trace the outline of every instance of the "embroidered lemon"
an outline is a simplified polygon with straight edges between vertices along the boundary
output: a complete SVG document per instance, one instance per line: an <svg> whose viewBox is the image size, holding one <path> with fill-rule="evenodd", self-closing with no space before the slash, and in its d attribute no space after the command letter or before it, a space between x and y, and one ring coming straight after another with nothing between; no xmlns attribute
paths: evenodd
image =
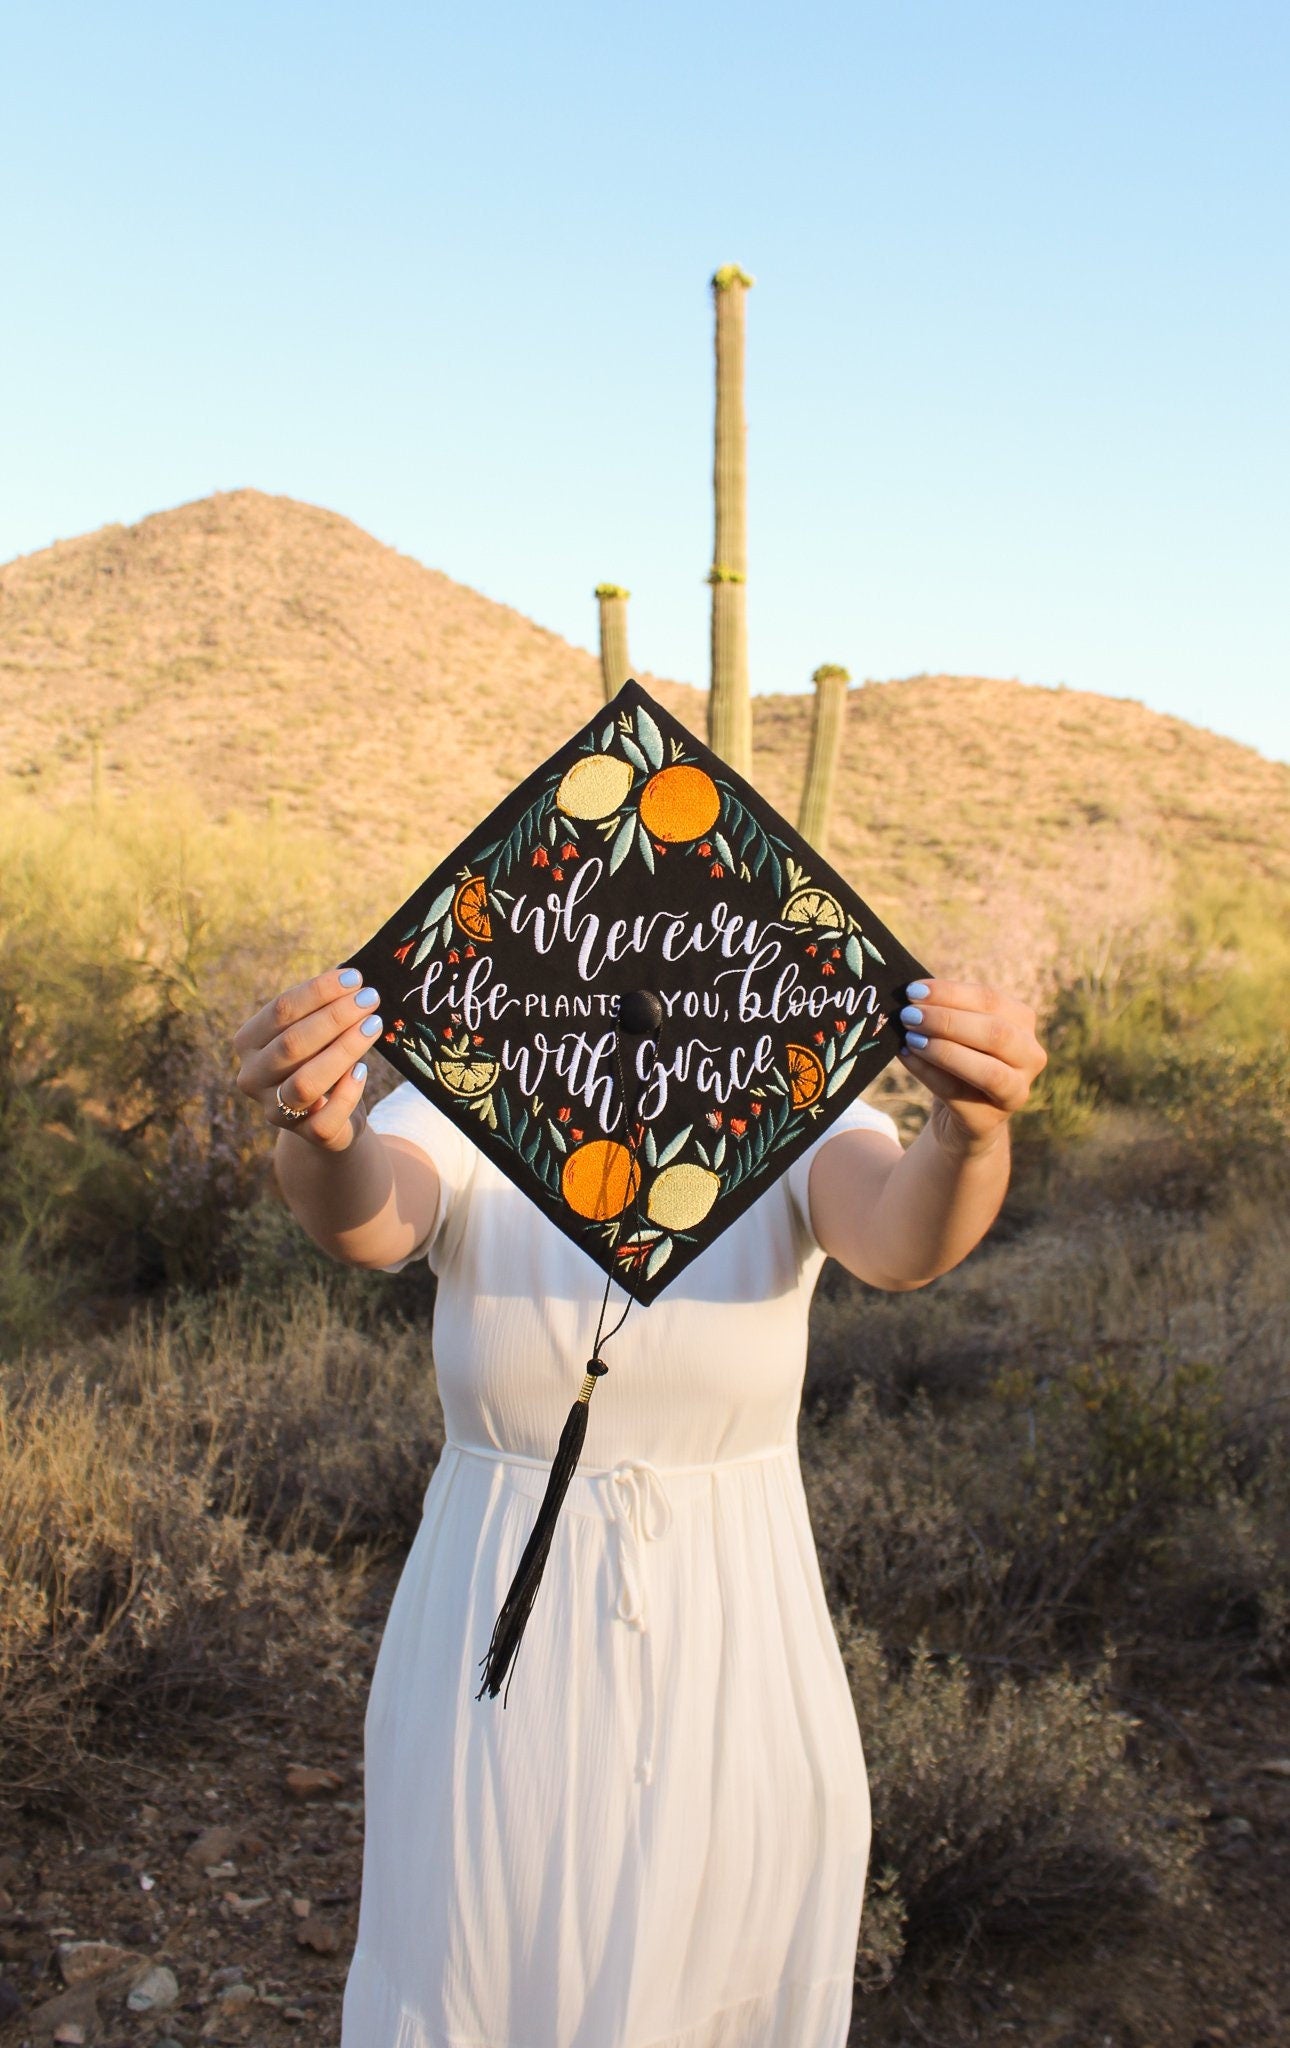
<svg viewBox="0 0 1290 2048"><path fill-rule="evenodd" d="M565 774L557 790L555 802L557 810L573 819L591 821L607 817L620 809L631 787L633 772L627 761L604 754L593 754L577 760Z"/></svg>
<svg viewBox="0 0 1290 2048"><path fill-rule="evenodd" d="M487 1058L472 1058L466 1055L447 1053L433 1061L435 1076L449 1093L460 1098L473 1098L488 1093L495 1084L499 1071L498 1061Z"/></svg>
<svg viewBox="0 0 1290 2048"><path fill-rule="evenodd" d="M713 779L703 770L687 764L678 764L663 769L651 777L640 797L640 819L645 828L657 842L682 843L698 839L711 830L720 816L720 797Z"/></svg>
<svg viewBox="0 0 1290 2048"><path fill-rule="evenodd" d="M580 1216L593 1220L605 1220L618 1216L635 1198L640 1183L640 1171L627 1147L616 1140L594 1139L579 1146L566 1157L561 1176L562 1193L567 1204Z"/></svg>
<svg viewBox="0 0 1290 2048"><path fill-rule="evenodd" d="M810 1048L790 1042L785 1049L792 1104L794 1108L808 1107L818 1099L824 1089L825 1075L822 1063Z"/></svg>
<svg viewBox="0 0 1290 2048"><path fill-rule="evenodd" d="M836 898L827 891L810 885L805 885L792 893L784 905L781 914L785 922L842 930L845 926L844 913Z"/></svg>
<svg viewBox="0 0 1290 2048"><path fill-rule="evenodd" d="M653 1181L647 1199L646 1208L650 1220L666 1229L683 1230L692 1228L707 1216L721 1187L718 1174L693 1163L679 1163L664 1168Z"/></svg>

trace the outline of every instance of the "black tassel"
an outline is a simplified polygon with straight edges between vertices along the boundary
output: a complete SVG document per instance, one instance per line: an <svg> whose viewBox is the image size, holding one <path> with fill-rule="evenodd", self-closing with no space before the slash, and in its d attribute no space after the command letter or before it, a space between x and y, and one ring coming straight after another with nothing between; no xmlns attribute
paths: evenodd
<svg viewBox="0 0 1290 2048"><path fill-rule="evenodd" d="M583 1448L587 1426L589 1402L596 1378L609 1370L597 1357L588 1362L584 1383L566 1418L541 1506L509 1591L497 1618L487 1656L479 1661L487 1667L477 1699L487 1690L494 1699L515 1656L533 1604L551 1545L558 1515Z"/></svg>

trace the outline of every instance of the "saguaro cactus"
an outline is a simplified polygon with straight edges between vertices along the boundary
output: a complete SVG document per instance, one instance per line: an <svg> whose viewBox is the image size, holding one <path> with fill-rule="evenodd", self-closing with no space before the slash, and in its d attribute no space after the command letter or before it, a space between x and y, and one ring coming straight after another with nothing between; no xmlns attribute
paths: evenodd
<svg viewBox="0 0 1290 2048"><path fill-rule="evenodd" d="M799 818L799 831L820 853L826 853L835 780L850 676L846 668L828 663L817 668L812 678L816 687L809 758Z"/></svg>
<svg viewBox="0 0 1290 2048"><path fill-rule="evenodd" d="M611 582L596 585L595 595L599 602L600 659L605 702L613 698L631 673L628 652L627 621L627 604L631 592Z"/></svg>
<svg viewBox="0 0 1290 2048"><path fill-rule="evenodd" d="M751 716L747 652L746 601L746 425L743 397L745 349L745 297L754 280L735 265L719 268L712 279L715 310L716 391L714 473L715 527L713 563L708 578L711 588L711 678L708 717L708 739L712 749L746 777L751 771Z"/></svg>

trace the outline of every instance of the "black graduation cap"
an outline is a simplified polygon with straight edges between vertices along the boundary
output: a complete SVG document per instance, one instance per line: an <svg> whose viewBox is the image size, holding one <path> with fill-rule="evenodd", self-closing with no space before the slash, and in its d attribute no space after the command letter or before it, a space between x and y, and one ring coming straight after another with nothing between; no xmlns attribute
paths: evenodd
<svg viewBox="0 0 1290 2048"><path fill-rule="evenodd" d="M531 1538L495 1630L484 1685L495 1698L530 1611L560 1506L582 1448L611 1285L647 1306L810 1146L901 1048L903 988L925 971L842 878L756 791L632 680L615 698L502 801L349 960L381 995L384 1056L473 1141L606 1275L600 1324Z"/></svg>

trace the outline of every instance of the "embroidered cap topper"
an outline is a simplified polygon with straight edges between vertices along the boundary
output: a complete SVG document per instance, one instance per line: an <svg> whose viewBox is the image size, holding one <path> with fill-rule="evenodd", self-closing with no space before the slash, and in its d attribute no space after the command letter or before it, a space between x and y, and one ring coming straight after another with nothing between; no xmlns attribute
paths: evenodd
<svg viewBox="0 0 1290 2048"><path fill-rule="evenodd" d="M818 1138L904 1044L898 1016L906 983L924 971L846 882L762 797L632 680L492 812L349 960L378 991L388 1027L379 1049L577 1245L632 1301L648 1305ZM591 1389L604 1367L598 1328L582 1392L574 1403L532 1541L498 1625L487 1684L494 1696L536 1590L558 1507L580 1451Z"/></svg>
<svg viewBox="0 0 1290 2048"><path fill-rule="evenodd" d="M767 802L632 681L613 702L503 800L350 960L379 992L388 1027L379 1050L628 1294L648 1304L742 1213L876 1076L904 1042L897 1018L905 985L923 970L846 883ZM618 1030L620 999L627 994L656 1000L628 1006L623 1045Z"/></svg>

